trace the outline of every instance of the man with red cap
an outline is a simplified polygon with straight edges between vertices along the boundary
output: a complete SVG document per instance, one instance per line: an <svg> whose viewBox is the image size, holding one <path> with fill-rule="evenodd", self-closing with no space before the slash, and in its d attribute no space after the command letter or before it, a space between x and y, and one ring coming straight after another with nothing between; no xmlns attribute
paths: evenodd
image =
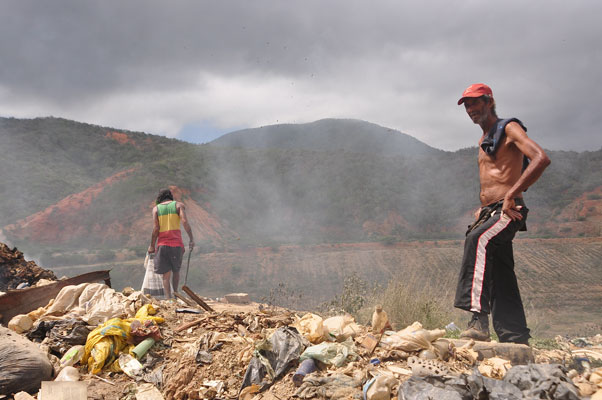
<svg viewBox="0 0 602 400"><path fill-rule="evenodd" d="M522 193L538 179L551 161L542 148L527 136L525 126L517 118L501 119L497 116L491 88L484 84L478 83L469 86L458 101L458 105L464 104L467 113L474 123L481 127L482 135L479 141L478 161L480 182L480 198L481 208L475 213L476 221L467 229L464 253L455 299L454 306L474 313L467 329L460 336L489 342L489 323L488 314L492 313L493 327L501 342L509 342L527 344L530 337L514 270L512 241L517 231L526 229L527 208L524 203Z"/></svg>

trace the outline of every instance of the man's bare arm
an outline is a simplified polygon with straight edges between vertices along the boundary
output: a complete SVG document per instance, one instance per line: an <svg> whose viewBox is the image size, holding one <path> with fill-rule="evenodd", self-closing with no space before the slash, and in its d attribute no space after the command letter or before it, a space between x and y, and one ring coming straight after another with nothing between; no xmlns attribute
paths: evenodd
<svg viewBox="0 0 602 400"><path fill-rule="evenodd" d="M185 207L184 204L178 203L179 207L178 211L180 216L181 222L184 228L188 235L190 241L189 246L189 250L190 248L191 252L194 247L194 243L193 234L190 226L187 219L185 211Z"/></svg>
<svg viewBox="0 0 602 400"><path fill-rule="evenodd" d="M545 169L551 162L544 150L534 141L528 137L525 131L515 122L511 122L506 127L505 132L508 138L509 143L513 143L521 152L531 160L530 164L525 170L517 181L505 195L502 211L514 220L518 219L522 219L522 215L518 212L513 199L537 181Z"/></svg>
<svg viewBox="0 0 602 400"><path fill-rule="evenodd" d="M152 233L151 242L151 243L148 249L148 253L154 253L155 251L155 246L159 233L160 228L159 226L158 213L156 205L153 209L153 217L154 225Z"/></svg>

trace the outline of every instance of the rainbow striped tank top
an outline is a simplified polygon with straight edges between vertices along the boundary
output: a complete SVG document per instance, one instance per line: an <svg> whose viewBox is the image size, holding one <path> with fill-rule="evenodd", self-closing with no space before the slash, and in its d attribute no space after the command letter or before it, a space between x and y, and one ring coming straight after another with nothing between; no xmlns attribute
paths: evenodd
<svg viewBox="0 0 602 400"><path fill-rule="evenodd" d="M157 244L159 246L184 247L180 227L180 218L177 211L176 205L176 201L165 204L157 204L157 211L159 222L159 234Z"/></svg>

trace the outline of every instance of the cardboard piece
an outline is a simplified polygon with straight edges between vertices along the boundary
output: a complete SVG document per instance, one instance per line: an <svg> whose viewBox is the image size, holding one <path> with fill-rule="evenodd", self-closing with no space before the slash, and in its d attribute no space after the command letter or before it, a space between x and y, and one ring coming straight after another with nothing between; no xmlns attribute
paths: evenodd
<svg viewBox="0 0 602 400"><path fill-rule="evenodd" d="M76 382L64 381L43 381L41 384L40 399L45 400L87 400L87 383L80 381Z"/></svg>

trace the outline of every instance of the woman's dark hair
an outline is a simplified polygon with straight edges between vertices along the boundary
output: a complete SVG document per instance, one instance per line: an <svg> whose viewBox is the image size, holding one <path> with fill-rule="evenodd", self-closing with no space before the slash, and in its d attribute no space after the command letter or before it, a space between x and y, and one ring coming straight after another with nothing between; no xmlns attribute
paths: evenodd
<svg viewBox="0 0 602 400"><path fill-rule="evenodd" d="M159 193L156 200L156 204L159 204L167 200L173 200L173 196L171 191L168 189L161 189Z"/></svg>

